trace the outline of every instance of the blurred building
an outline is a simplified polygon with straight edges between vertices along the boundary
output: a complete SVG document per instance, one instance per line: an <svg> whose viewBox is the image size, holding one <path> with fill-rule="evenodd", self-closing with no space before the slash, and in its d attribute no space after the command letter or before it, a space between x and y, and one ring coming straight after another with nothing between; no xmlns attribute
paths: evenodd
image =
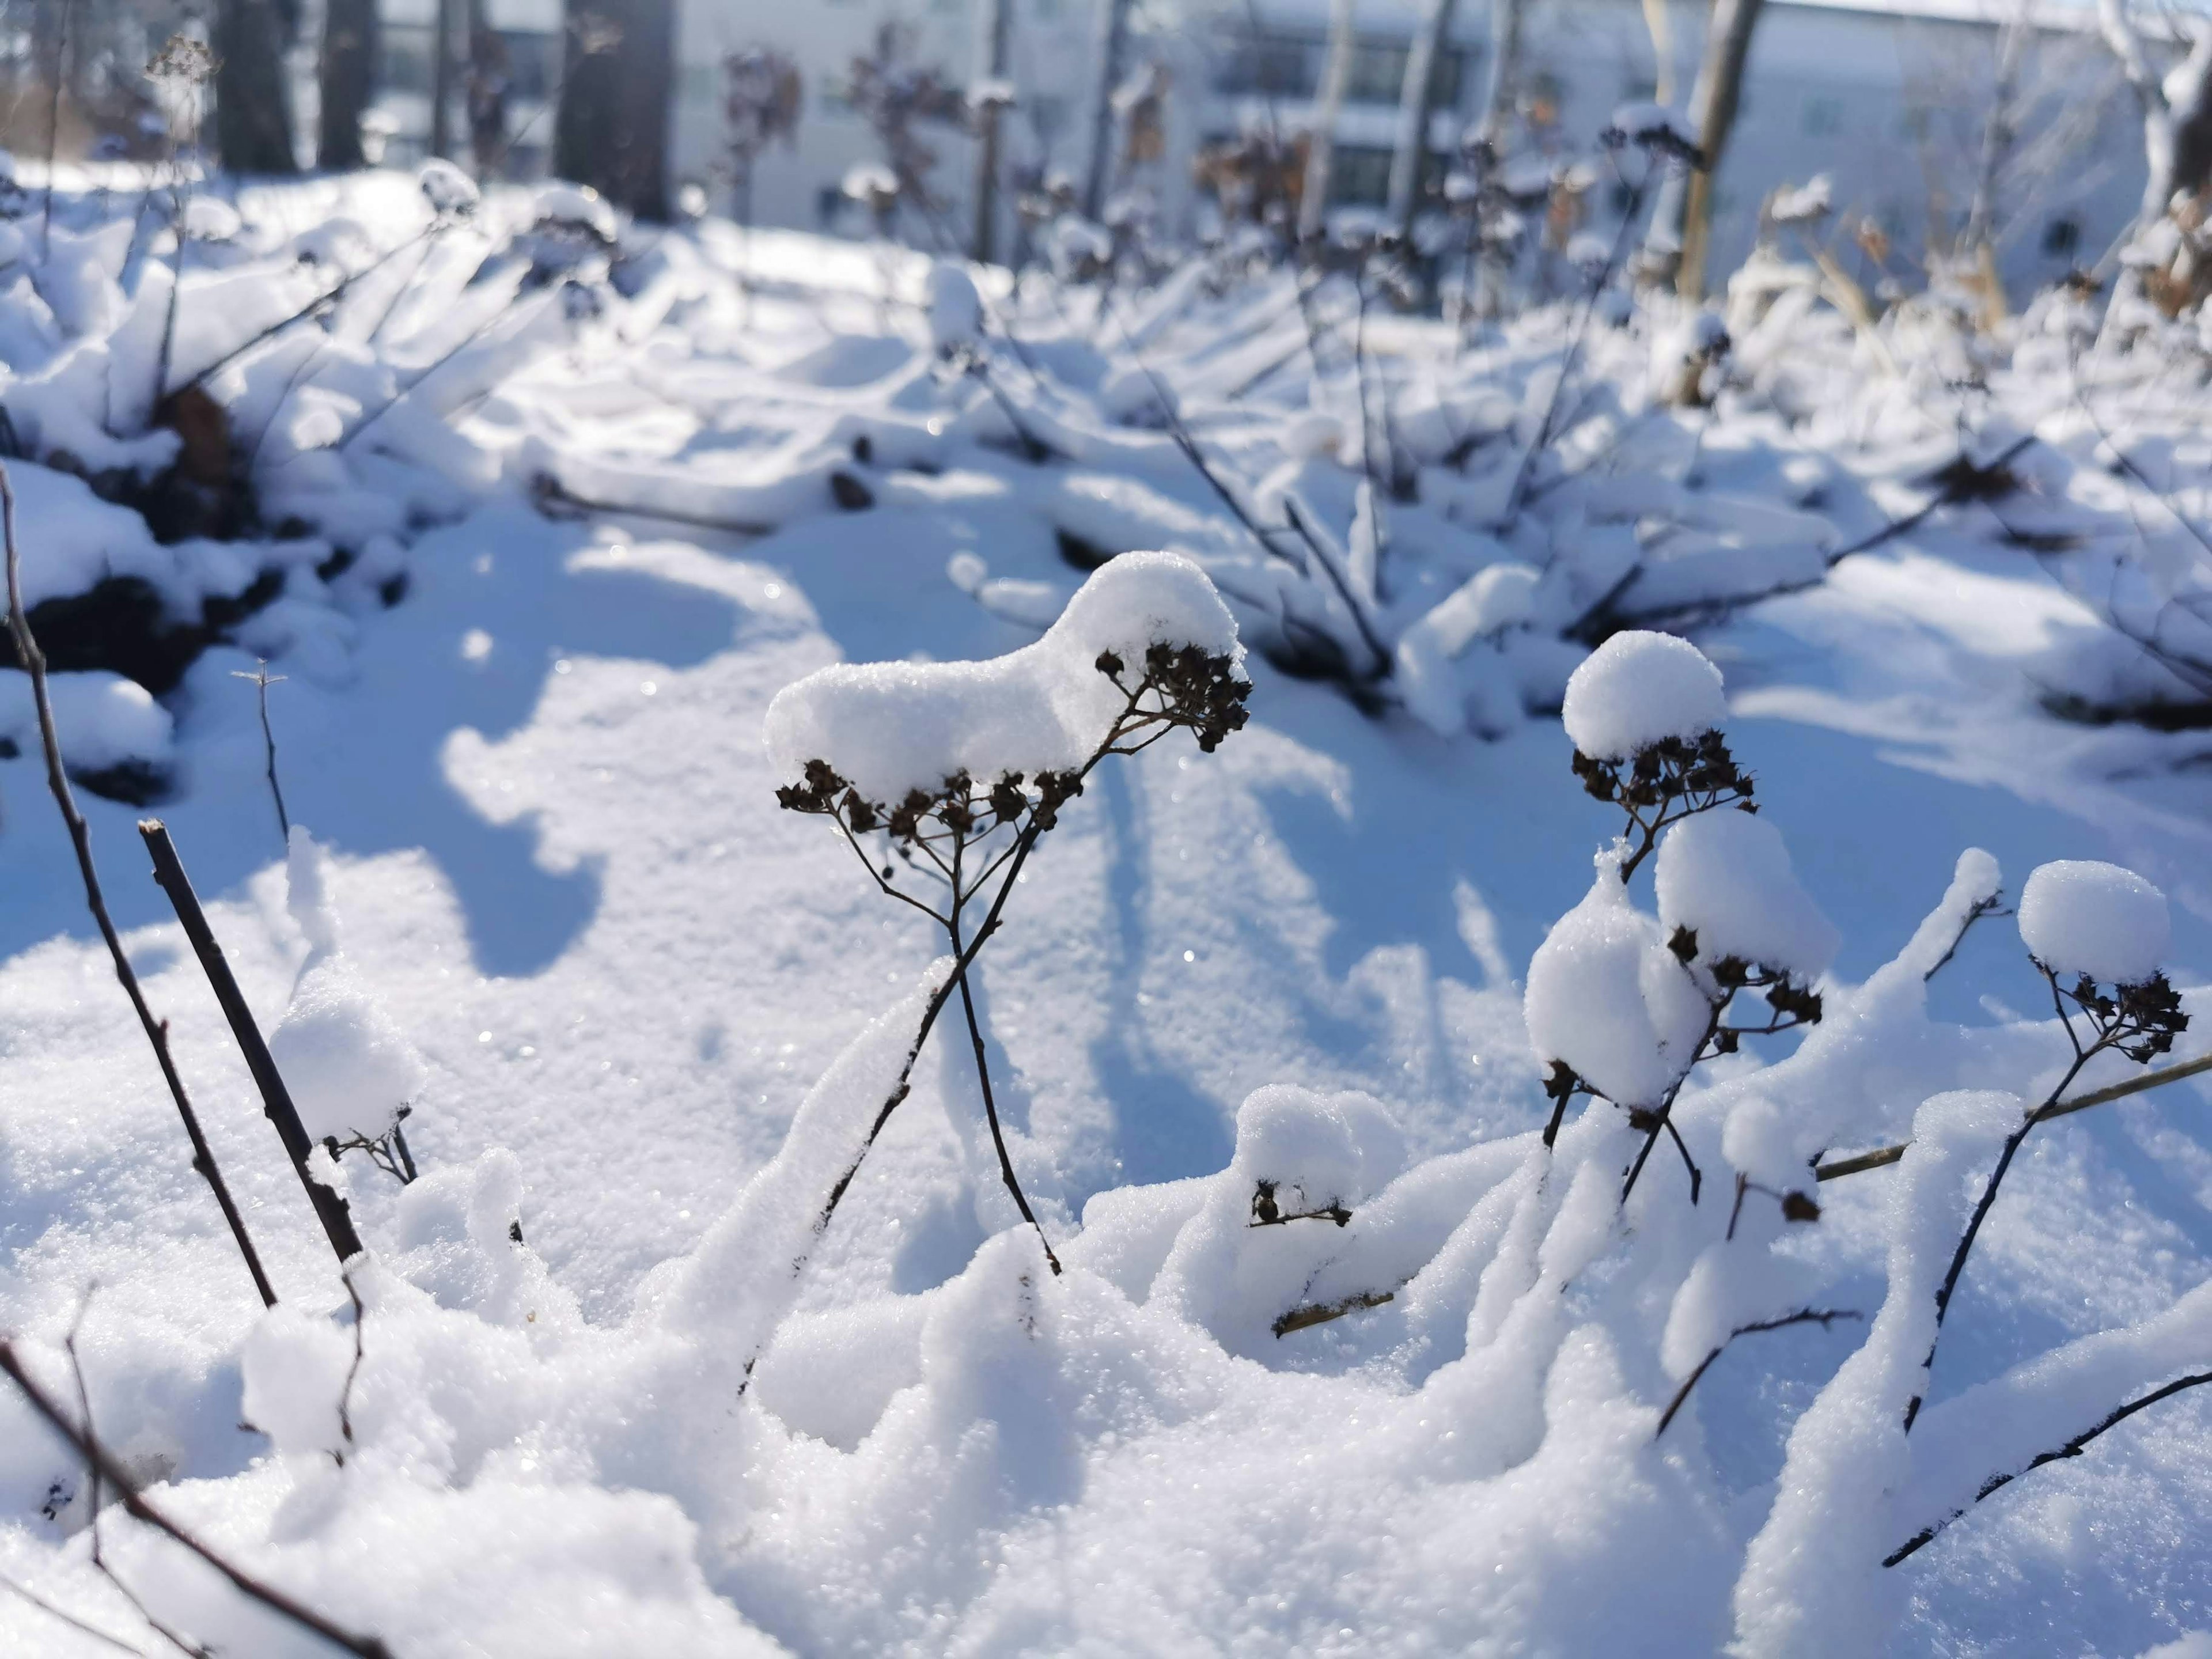
<svg viewBox="0 0 2212 1659"><path fill-rule="evenodd" d="M1768 193L1826 173L1840 224L1871 223L1888 240L1893 262L1909 265L1962 224L1979 176L2007 23L2021 14L2004 0L1768 0L1754 40L1740 117L1717 182L1714 258L1725 270L1747 251ZM990 4L1007 8L1006 78L1019 94L1002 128L1002 175L1012 186L1057 169L1082 183L1091 161L1103 56L1098 0L692 0L680 9L672 166L726 207L720 63L738 48L765 44L797 59L806 86L794 145L769 152L756 172L753 214L760 222L865 235L871 222L839 189L852 167L881 160L876 137L847 98L854 59L874 51L886 21L903 26L902 62L963 86L984 77ZM1117 79L1154 76L1158 98L1107 122L1107 186L1146 191L1172 230L1201 229L1211 207L1191 178L1201 147L1253 129L1296 135L1311 125L1326 51L1328 0L1154 0L1132 8ZM2139 115L2095 29L2094 9L2036 0L2008 106L2013 131L1996 189L2000 262L2011 284L2029 287L2096 258L2130 218L2145 174ZM1620 103L1655 98L1686 106L1702 49L1706 5L1698 0L1528 0L1528 47L1516 115L1517 147L1566 159L1595 154L1595 137ZM1389 183L1403 73L1424 0L1358 0L1356 50L1336 131L1332 208L1380 207ZM544 167L559 73L560 0L485 0L512 66L507 170L525 177ZM432 0L387 0L381 112L392 131L389 155L410 161L427 147ZM1437 74L1429 177L1437 178L1483 105L1491 71L1487 0L1459 0ZM975 143L953 126L915 128L937 161L928 177L939 209L903 228L911 240L964 243L972 221ZM1625 196L1607 175L1584 210L1601 222ZM998 247L1015 246L1010 189L1004 189ZM1653 16L1664 18L1665 49L1655 48ZM457 112L452 131L465 147L468 125Z"/></svg>

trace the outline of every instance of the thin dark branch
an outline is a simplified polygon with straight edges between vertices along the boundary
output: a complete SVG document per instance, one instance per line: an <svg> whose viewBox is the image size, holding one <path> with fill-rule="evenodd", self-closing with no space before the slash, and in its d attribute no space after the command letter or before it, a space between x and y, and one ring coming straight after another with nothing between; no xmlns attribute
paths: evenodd
<svg viewBox="0 0 2212 1659"><path fill-rule="evenodd" d="M314 1176L308 1164L314 1149L286 1086L194 892L165 825L156 818L140 821L139 831L153 859L154 878L167 895L246 1060L265 1108L340 1264L353 1259L362 1249L344 1197Z"/></svg>
<svg viewBox="0 0 2212 1659"><path fill-rule="evenodd" d="M1930 981L1941 969L1950 963L1975 923L1985 916L2012 914L2003 907L2001 896L1993 894L1976 901L1960 924L1952 941L1940 958L1923 973L1923 983Z"/></svg>
<svg viewBox="0 0 2212 1659"><path fill-rule="evenodd" d="M378 1638L356 1636L329 1620L281 1589L251 1575L211 1549L146 1500L136 1489L128 1473L88 1429L72 1422L60 1406L30 1378L10 1340L0 1338L0 1370L12 1379L40 1417L82 1457L114 1491L132 1517L165 1534L215 1570L246 1595L281 1617L361 1659L393 1659L389 1649Z"/></svg>
<svg viewBox="0 0 2212 1659"><path fill-rule="evenodd" d="M9 629L18 661L29 674L45 757L48 785L70 835L90 910L108 951L116 975L131 1002L157 1061L193 1149L192 1166L210 1185L265 1306L276 1304L276 1295L200 1125L169 1049L166 1021L157 1020L150 1011L107 908L92 854L88 826L76 805L67 775L52 707L46 661L31 629L22 600L15 499L8 468L0 463L0 533L4 535Z"/></svg>
<svg viewBox="0 0 2212 1659"><path fill-rule="evenodd" d="M139 1656L139 1659L146 1659L142 1650L66 1612L8 1576L0 1573L0 1589L12 1593L52 1617L86 1636L122 1652Z"/></svg>
<svg viewBox="0 0 2212 1659"><path fill-rule="evenodd" d="M1271 1328L1278 1339L1300 1330L1325 1323L1344 1316L1388 1304L1395 1299L1395 1291L1364 1291L1353 1294L1328 1304L1303 1305L1285 1312L1273 1322Z"/></svg>
<svg viewBox="0 0 2212 1659"><path fill-rule="evenodd" d="M1863 1319L1863 1313L1850 1310L1814 1310L1806 1309L1781 1317L1748 1323L1733 1329L1720 1345L1714 1347L1681 1383L1666 1407L1654 1433L1654 1439L1662 1436L1707 1370L1736 1338L1805 1323L1819 1322L1825 1329L1837 1319Z"/></svg>
<svg viewBox="0 0 2212 1659"><path fill-rule="evenodd" d="M2079 1455L2090 1443L2137 1413L2185 1390L2212 1382L2212 1370L2183 1376L2147 1395L2117 1408L2096 1425L2057 1449L2037 1455L2020 1471L1993 1475L1977 1492L1974 1503L1983 1501L2026 1473L2051 1462ZM1920 1549L1967 1511L1960 1508L1919 1533L1883 1560L1883 1566L1893 1568Z"/></svg>

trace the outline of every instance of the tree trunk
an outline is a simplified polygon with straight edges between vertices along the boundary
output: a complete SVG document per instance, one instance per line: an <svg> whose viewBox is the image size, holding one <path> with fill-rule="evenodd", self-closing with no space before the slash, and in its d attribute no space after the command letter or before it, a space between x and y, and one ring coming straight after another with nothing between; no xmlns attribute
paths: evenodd
<svg viewBox="0 0 2212 1659"><path fill-rule="evenodd" d="M1482 138L1494 147L1502 147L1519 87L1527 0L1492 0L1491 62L1480 131Z"/></svg>
<svg viewBox="0 0 2212 1659"><path fill-rule="evenodd" d="M230 172L246 174L289 175L299 171L292 138L289 98L280 53L281 19L271 0L222 0L215 13L212 46L220 64L216 76L216 139L222 166Z"/></svg>
<svg viewBox="0 0 2212 1659"><path fill-rule="evenodd" d="M1355 0L1332 0L1327 55L1309 140L1297 225L1299 240L1308 242L1320 234L1325 223L1333 162L1334 134L1343 106L1353 52Z"/></svg>
<svg viewBox="0 0 2212 1659"><path fill-rule="evenodd" d="M988 264L994 258L998 202L998 182L1003 109L994 87L992 95L974 106L979 125L972 255L976 261ZM984 0L982 33L983 76L994 82L1003 79L1007 72L1011 0Z"/></svg>
<svg viewBox="0 0 2212 1659"><path fill-rule="evenodd" d="M1693 301L1703 298L1705 268L1709 246L1713 185L1740 103L1742 78L1763 0L1716 0L1690 112L1704 159L1703 167L1668 179L1657 204L1647 245L1657 249L1680 250L1674 283L1679 295Z"/></svg>
<svg viewBox="0 0 2212 1659"><path fill-rule="evenodd" d="M673 100L674 0L568 0L566 16L568 58L556 115L554 167L560 175L589 185L640 219L665 222L668 216L667 128Z"/></svg>
<svg viewBox="0 0 2212 1659"><path fill-rule="evenodd" d="M1091 120L1092 130L1083 202L1084 216L1096 222L1102 216L1111 174L1115 127L1113 100L1126 47L1130 0L1101 0L1097 47L1097 66Z"/></svg>
<svg viewBox="0 0 2212 1659"><path fill-rule="evenodd" d="M1972 253L1988 246L1994 234L1998 179L2016 135L2012 124L2021 64L2032 27L2027 5L2023 3L2005 24L1998 43L1996 76L1983 133L1974 192L1960 243L1960 252Z"/></svg>
<svg viewBox="0 0 2212 1659"><path fill-rule="evenodd" d="M317 165L325 171L351 170L366 164L361 138L362 120L373 96L380 18L377 0L327 0L319 73L320 108Z"/></svg>
<svg viewBox="0 0 2212 1659"><path fill-rule="evenodd" d="M455 149L452 120L454 89L455 38L460 21L459 0L436 0L433 28L431 76L429 150L434 156L451 160Z"/></svg>
<svg viewBox="0 0 2212 1659"><path fill-rule="evenodd" d="M1455 0L1429 0L1411 46L1401 94L1398 128L1389 191L1389 219L1409 238L1421 203L1421 180L1428 150L1428 131L1433 110L1437 71L1455 10Z"/></svg>

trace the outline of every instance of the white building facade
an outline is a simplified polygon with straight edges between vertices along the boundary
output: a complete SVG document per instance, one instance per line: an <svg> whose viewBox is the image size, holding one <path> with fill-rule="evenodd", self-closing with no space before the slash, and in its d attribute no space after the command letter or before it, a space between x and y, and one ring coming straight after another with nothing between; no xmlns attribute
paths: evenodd
<svg viewBox="0 0 2212 1659"><path fill-rule="evenodd" d="M1725 271L1747 249L1768 192L1825 173L1832 182L1836 227L1878 227L1899 276L1962 225L1982 173L2008 24L2021 14L2008 0L1768 0L1755 35L1740 115L1716 181L1714 269ZM907 60L963 86L985 76L990 5L1006 7L1006 74L1021 99L1004 125L1002 166L1008 178L1051 169L1086 176L1103 57L1097 0L685 0L679 11L679 70L671 133L672 167L726 204L720 64L728 52L760 44L789 53L802 67L806 101L793 144L765 155L755 174L754 216L761 222L865 235L866 216L842 201L839 185L854 164L881 160L875 136L844 97L854 58L871 51L884 23L904 29ZM1995 191L2000 266L2017 292L2095 261L2132 217L2145 174L2140 118L2087 9L2038 3L2017 61ZM1190 176L1199 147L1258 125L1296 134L1310 125L1326 49L1328 0L1157 0L1134 8L1120 75L1156 64L1167 77L1162 153L1112 182L1148 189L1172 229L1198 229L1208 211ZM1618 104L1654 98L1686 105L1701 52L1706 6L1693 0L1529 0L1515 145L1567 158L1587 154ZM1388 183L1405 64L1425 0L1357 0L1355 49L1346 100L1336 124L1332 206L1380 205ZM533 114L558 80L558 0L490 0L519 75L514 118L537 129L515 151L526 171L550 144L550 114ZM1448 35L1429 137L1437 170L1480 110L1491 72L1491 15L1486 0L1459 0ZM393 159L410 159L427 127L428 0L390 0L386 105L399 130ZM944 205L933 222L908 227L915 240L965 243L973 221L974 142L953 127L916 129L937 157L929 184ZM1853 239L1846 248L1874 282L1881 266ZM1653 11L1665 19L1664 41L1654 45Z"/></svg>

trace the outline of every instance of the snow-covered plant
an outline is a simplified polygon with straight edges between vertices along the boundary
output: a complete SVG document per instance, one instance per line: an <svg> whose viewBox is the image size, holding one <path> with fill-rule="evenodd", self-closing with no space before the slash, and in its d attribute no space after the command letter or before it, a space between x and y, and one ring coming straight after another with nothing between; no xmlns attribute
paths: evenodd
<svg viewBox="0 0 2212 1659"><path fill-rule="evenodd" d="M724 143L732 179L734 216L740 228L750 226L754 176L759 156L775 143L792 143L802 106L802 76L798 64L788 54L757 44L726 55L722 61Z"/></svg>
<svg viewBox="0 0 2212 1659"><path fill-rule="evenodd" d="M1624 811L1624 831L1601 853L1590 894L1554 927L1530 964L1526 1006L1530 1037L1549 1069L1544 1090L1554 1106L1543 1139L1553 1145L1571 1100L1583 1093L1621 1107L1644 1139L1624 1181L1627 1198L1662 1134L1670 1134L1688 1172L1692 1204L1699 1197L1703 1175L1671 1118L1676 1100L1698 1065L1738 1050L1744 1037L1771 1036L1819 1022L1824 1006L1811 983L1832 957L1838 937L1796 881L1780 832L1755 815L1753 780L1737 766L1718 727L1724 714L1721 675L1694 647L1669 635L1632 631L1615 635L1578 667L1568 683L1563 718L1575 746L1572 768L1591 796ZM1637 910L1629 895L1630 879L1656 849L1657 916ZM1763 1012L1730 1018L1747 993L1764 1000Z"/></svg>
<svg viewBox="0 0 2212 1659"><path fill-rule="evenodd" d="M354 1150L404 1185L418 1173L402 1128L428 1076L424 1063L404 1034L367 988L340 944L337 919L327 887L326 856L304 828L295 826L288 836L287 908L309 946L284 1014L268 1042L308 1137L334 1160Z"/></svg>
<svg viewBox="0 0 2212 1659"><path fill-rule="evenodd" d="M847 92L851 105L872 131L894 179L897 196L925 214L934 214L940 206L927 183L939 157L915 129L931 124L961 129L967 123L967 102L962 88L939 69L910 63L911 30L895 21L880 25L868 51L851 59Z"/></svg>
<svg viewBox="0 0 2212 1659"><path fill-rule="evenodd" d="M776 792L784 809L829 818L883 893L925 915L945 932L953 957L933 990L901 1078L867 1137L870 1144L907 1091L906 1075L949 994L957 988L971 1041L982 1100L1003 1181L1023 1218L1036 1228L1054 1274L1061 1269L1017 1176L1000 1125L969 973L976 956L1001 926L1007 902L1036 845L1106 757L1137 755L1176 732L1188 732L1206 753L1244 726L1249 692L1235 623L1204 574L1187 561L1168 553L1128 553L1096 572L1036 643L988 663L841 665L822 670L779 693L766 718L771 757L790 781ZM817 1226L825 1227L866 1149L866 1145L829 1196Z"/></svg>

